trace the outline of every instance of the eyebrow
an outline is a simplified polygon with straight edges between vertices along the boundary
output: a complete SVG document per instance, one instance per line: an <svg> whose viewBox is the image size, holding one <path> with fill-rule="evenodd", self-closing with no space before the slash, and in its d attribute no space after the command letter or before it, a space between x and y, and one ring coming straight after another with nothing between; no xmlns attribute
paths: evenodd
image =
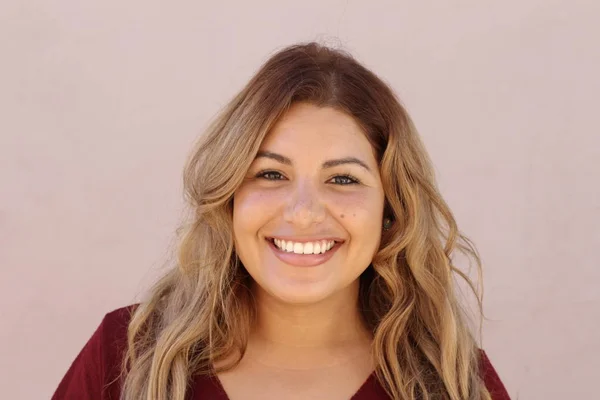
<svg viewBox="0 0 600 400"><path fill-rule="evenodd" d="M360 166L367 170L367 171L372 172L368 165L366 163L355 157L350 156L342 158L330 160L323 162L322 167L325 169L334 167L339 165L350 164L355 164ZM292 161L287 157L273 152L265 151L258 151L256 158L267 158L272 159L280 163L287 165L293 165Z"/></svg>

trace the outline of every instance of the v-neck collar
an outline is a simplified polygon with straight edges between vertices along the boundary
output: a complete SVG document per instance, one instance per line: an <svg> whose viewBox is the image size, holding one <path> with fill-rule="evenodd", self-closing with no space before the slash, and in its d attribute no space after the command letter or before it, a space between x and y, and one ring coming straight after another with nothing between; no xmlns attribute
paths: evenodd
<svg viewBox="0 0 600 400"><path fill-rule="evenodd" d="M211 397L211 399L218 400L230 400L218 376L214 375L197 377L194 387L194 396L192 400L203 398L207 395L206 391L208 391L216 397ZM380 399L384 400L389 398L383 389L378 383L375 372L372 372L353 396L349 400L373 400Z"/></svg>

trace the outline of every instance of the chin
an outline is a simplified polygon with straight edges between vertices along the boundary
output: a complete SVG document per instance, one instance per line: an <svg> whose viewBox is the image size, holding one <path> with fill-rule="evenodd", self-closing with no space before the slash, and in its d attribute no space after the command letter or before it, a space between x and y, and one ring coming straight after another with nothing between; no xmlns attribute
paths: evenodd
<svg viewBox="0 0 600 400"><path fill-rule="evenodd" d="M321 302L331 297L338 291L333 287L325 282L298 283L288 282L283 283L279 282L278 284L272 284L258 285L263 292L271 298L279 302L291 305L307 305Z"/></svg>
<svg viewBox="0 0 600 400"><path fill-rule="evenodd" d="M288 278L284 279L279 279L263 280L259 284L255 282L256 288L271 299L277 302L292 305L307 305L320 303L338 296L353 296L354 289L358 290L359 281L349 282L341 282L337 280L328 279L307 281L300 281Z"/></svg>

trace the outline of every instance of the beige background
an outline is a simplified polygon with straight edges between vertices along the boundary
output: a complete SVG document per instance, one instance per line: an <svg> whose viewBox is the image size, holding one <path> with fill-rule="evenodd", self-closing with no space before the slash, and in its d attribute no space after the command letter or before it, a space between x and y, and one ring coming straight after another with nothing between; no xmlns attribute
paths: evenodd
<svg viewBox="0 0 600 400"><path fill-rule="evenodd" d="M596 398L600 361L600 257L599 113L600 78L600 2L596 0L537 0L289 1L109 1L3 1L0 5L0 307L0 386L6 399L48 399L69 365L107 311L133 302L156 276L166 257L181 210L181 169L190 145L212 116L244 83L273 50L296 41L314 39L341 44L393 85L412 114L434 159L442 191L456 214L460 228L476 242L485 262L486 310L491 320L485 324L484 346L514 399L552 400Z"/></svg>

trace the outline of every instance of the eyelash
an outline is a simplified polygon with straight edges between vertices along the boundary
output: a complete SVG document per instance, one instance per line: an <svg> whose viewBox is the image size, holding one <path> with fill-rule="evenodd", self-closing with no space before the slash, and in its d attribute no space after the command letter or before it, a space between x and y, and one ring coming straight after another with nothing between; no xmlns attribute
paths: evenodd
<svg viewBox="0 0 600 400"><path fill-rule="evenodd" d="M330 178L332 179L339 178L343 178L349 180L350 182L339 184L337 185L344 186L359 184L360 182L357 178L349 174L340 174ZM265 177L265 175L270 174L277 174L281 176L284 176L280 172L272 170L265 170L258 172L255 177L257 178L261 178L266 179L270 181L280 180L282 179L269 179Z"/></svg>

